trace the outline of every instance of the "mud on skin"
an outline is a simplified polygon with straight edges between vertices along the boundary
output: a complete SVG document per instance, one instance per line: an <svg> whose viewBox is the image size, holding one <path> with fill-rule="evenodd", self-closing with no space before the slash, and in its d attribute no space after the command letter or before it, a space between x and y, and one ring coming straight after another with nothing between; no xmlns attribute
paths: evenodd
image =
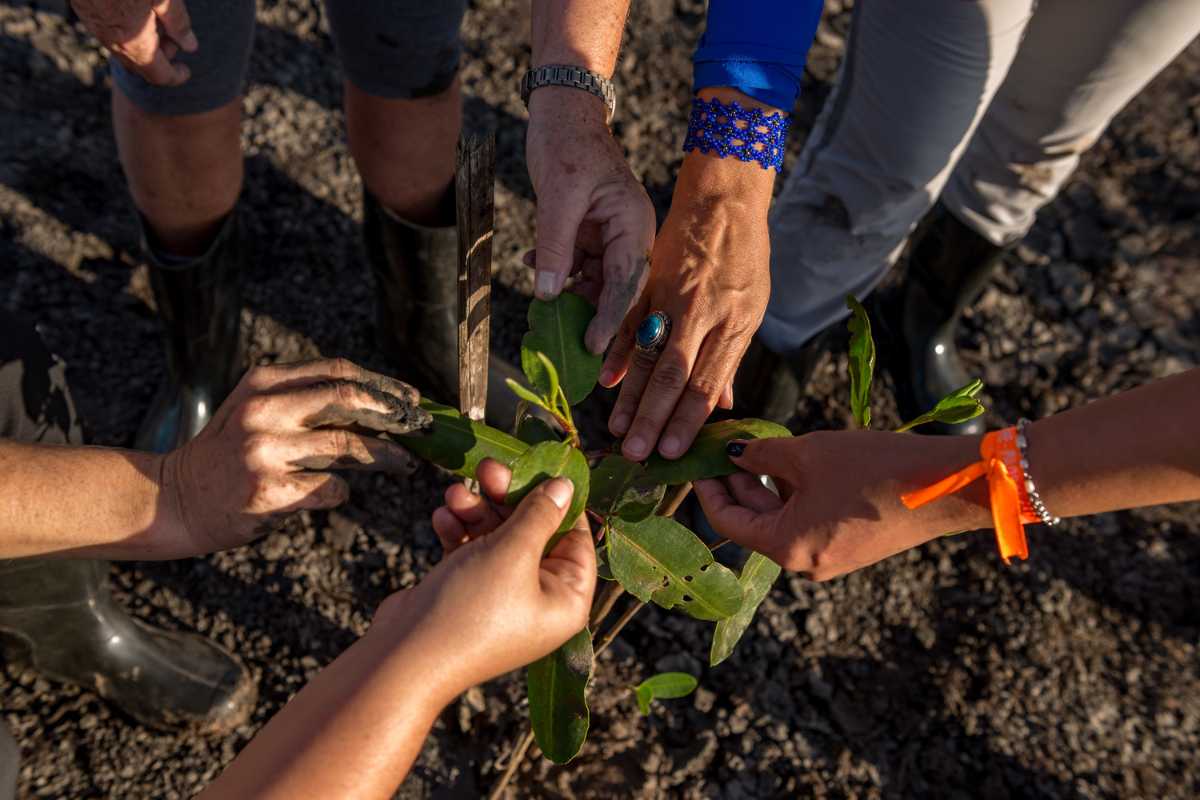
<svg viewBox="0 0 1200 800"><path fill-rule="evenodd" d="M717 669L705 669L709 627L653 609L643 611L604 655L592 693L592 734L579 759L563 769L531 756L518 774L511 798L1037 798L1190 797L1199 779L1200 507L1113 514L1031 533L1032 561L1005 569L986 534L949 537L842 580L814 585L794 576L781 579L735 654ZM242 657L258 679L261 700L250 723L225 739L158 733L133 724L87 691L50 684L25 667L15 647L0 655L0 715L22 744L22 790L36 797L180 798L193 796L306 681L364 631L383 596L416 582L441 556L428 522L448 480L425 465L409 478L350 474L351 501L337 512L296 515L253 547L178 563L124 565L113 570L117 599L148 623L211 637ZM1200 329L1200 140L1194 98L1200 94L1200 45L1194 45L1120 116L963 324L959 342L991 396L989 425L1050 413L1196 363ZM0 4L0 299L40 321L53 348L67 359L75 396L98 444L128 444L164 369L149 297L111 140L102 55L46 3ZM281 0L263 4L246 101L247 204L259 250L247 282L246 325L252 364L337 354L384 373L394 371L372 346L372 288L357 249L360 190L339 123L340 79L315 3ZM532 246L534 211L524 164L524 112L514 89L526 64L527 3L479 0L469 12L462 74L470 123L497 126L498 170L493 345L503 356L516 357L533 280L518 255ZM621 95L615 131L663 217L679 163L692 71L689 55L702 30L700 0L635 2L616 79ZM399 798L479 797L487 792L525 723L523 678L516 674L469 692L443 715ZM845 2L829 0L793 128L790 168L837 67L849 21ZM847 426L845 357L825 359L800 410L812 429ZM699 673L699 690L642 718L627 688L660 671ZM602 442L612 393L599 392L578 416ZM872 413L882 424L898 422L894 408L880 404ZM740 554L725 546L717 554L737 564Z"/></svg>

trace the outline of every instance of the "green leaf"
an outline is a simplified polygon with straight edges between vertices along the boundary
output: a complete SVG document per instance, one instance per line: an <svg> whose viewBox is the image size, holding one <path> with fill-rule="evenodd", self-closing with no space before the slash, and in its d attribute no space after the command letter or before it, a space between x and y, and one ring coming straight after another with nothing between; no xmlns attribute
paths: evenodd
<svg viewBox="0 0 1200 800"><path fill-rule="evenodd" d="M530 718L536 742L548 759L559 764L565 764L577 755L586 739L590 718L585 692L593 669L593 650L589 631L585 628L555 651L530 665L527 672L527 690Z"/></svg>
<svg viewBox="0 0 1200 800"><path fill-rule="evenodd" d="M644 467L640 464L629 461L618 455L608 455L591 472L589 491L589 508L603 516L618 516L629 522L636 522L652 514L664 497L667 486L646 477Z"/></svg>
<svg viewBox="0 0 1200 800"><path fill-rule="evenodd" d="M919 425L935 422L950 424L960 424L983 414L985 409L977 398L983 387L981 379L976 379L939 400L933 409L898 427L895 432L905 432Z"/></svg>
<svg viewBox="0 0 1200 800"><path fill-rule="evenodd" d="M540 483L553 477L564 477L571 480L575 488L570 507L558 530L559 535L572 528L575 522L585 509L589 491L589 474L587 462L581 451L566 442L544 442L532 446L512 463L512 477L505 500L506 505L515 506ZM556 535L545 548L548 553L560 537Z"/></svg>
<svg viewBox="0 0 1200 800"><path fill-rule="evenodd" d="M743 591L735 575L721 564L715 562L707 546L685 527L669 518L654 516L632 524L618 518L610 518L607 555L611 571L624 588L644 602L651 601L668 610L677 606L689 615L702 620L724 619L736 613L742 604Z"/></svg>
<svg viewBox="0 0 1200 800"><path fill-rule="evenodd" d="M586 299L566 291L551 301L532 300L528 312L529 330L523 338L521 355L522 367L533 386L551 396L551 383L550 376L536 353L544 353L557 370L563 392L569 405L577 405L590 394L596 382L602 363L602 356L590 353L584 343L584 334L596 310Z"/></svg>
<svg viewBox="0 0 1200 800"><path fill-rule="evenodd" d="M870 402L870 392L876 360L875 344L872 336L869 318L865 309L853 295L847 295L846 304L852 313L848 325L851 335L849 351L852 413L860 428L869 428L871 419Z"/></svg>
<svg viewBox="0 0 1200 800"><path fill-rule="evenodd" d="M490 457L510 467L528 448L526 444L508 434L479 422L472 421L454 409L428 400L422 400L420 405L430 413L433 421L429 429L393 437L414 454L453 472L461 477L474 478L479 462Z"/></svg>
<svg viewBox="0 0 1200 800"><path fill-rule="evenodd" d="M657 454L652 455L646 465L646 476L648 480L667 485L677 485L701 479L730 475L738 471L736 467L729 459L725 449L729 441L787 437L792 435L784 426L768 421L753 419L719 421L702 427L690 449L678 459L668 460Z"/></svg>
<svg viewBox="0 0 1200 800"><path fill-rule="evenodd" d="M607 563L604 546L601 545L596 548L597 570L597 576L599 579L611 582L616 580L611 571Z"/></svg>
<svg viewBox="0 0 1200 800"><path fill-rule="evenodd" d="M531 405L550 410L550 406L547 400L521 384L512 378L508 378L505 383L511 391L520 398Z"/></svg>
<svg viewBox="0 0 1200 800"><path fill-rule="evenodd" d="M523 418L518 427L516 437L530 446L543 442L557 442L561 439L551 426L544 420L539 417L530 415Z"/></svg>
<svg viewBox="0 0 1200 800"><path fill-rule="evenodd" d="M684 697L692 693L698 685L697 679L688 673L678 672L669 672L655 675L632 688L636 695L639 709L643 715L649 714L651 700L673 699Z"/></svg>
<svg viewBox="0 0 1200 800"><path fill-rule="evenodd" d="M781 572L781 566L757 552L752 552L743 567L739 579L744 591L744 600L738 612L716 624L710 655L710 666L716 666L729 656L748 627L757 610Z"/></svg>

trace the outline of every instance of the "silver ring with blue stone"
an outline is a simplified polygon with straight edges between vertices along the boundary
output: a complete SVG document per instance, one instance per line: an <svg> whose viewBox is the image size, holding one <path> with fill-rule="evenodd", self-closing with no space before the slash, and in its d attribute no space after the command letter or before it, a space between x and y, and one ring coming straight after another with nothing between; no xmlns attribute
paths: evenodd
<svg viewBox="0 0 1200 800"><path fill-rule="evenodd" d="M671 323L670 319L663 311L655 311L646 316L636 329L636 346L639 351L652 354L658 354L663 349L670 335Z"/></svg>

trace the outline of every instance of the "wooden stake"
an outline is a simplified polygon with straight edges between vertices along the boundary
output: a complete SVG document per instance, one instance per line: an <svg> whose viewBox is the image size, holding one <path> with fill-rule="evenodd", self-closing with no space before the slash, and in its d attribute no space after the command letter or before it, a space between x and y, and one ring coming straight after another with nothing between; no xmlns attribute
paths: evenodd
<svg viewBox="0 0 1200 800"><path fill-rule="evenodd" d="M494 132L490 131L482 135L461 137L457 148L456 192L458 243L458 306L459 406L462 413L473 420L482 421L485 415L487 392L490 327L490 287L494 222L494 187L495 155Z"/></svg>

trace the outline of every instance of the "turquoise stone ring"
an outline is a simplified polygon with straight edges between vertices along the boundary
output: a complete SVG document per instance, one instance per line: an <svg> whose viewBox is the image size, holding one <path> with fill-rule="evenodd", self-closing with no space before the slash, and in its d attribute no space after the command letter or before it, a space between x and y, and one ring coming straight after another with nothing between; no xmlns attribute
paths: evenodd
<svg viewBox="0 0 1200 800"><path fill-rule="evenodd" d="M639 325L636 332L636 345L639 351L650 353L657 353L662 350L669 336L671 324L669 318L663 311L654 311L646 317Z"/></svg>

